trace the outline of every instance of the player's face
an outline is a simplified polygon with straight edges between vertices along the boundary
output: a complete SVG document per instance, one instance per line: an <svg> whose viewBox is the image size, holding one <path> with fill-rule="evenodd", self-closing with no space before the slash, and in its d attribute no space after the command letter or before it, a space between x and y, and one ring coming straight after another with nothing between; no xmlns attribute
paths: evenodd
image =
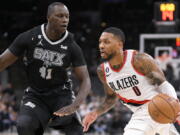
<svg viewBox="0 0 180 135"><path fill-rule="evenodd" d="M48 17L48 21L51 26L52 29L53 27L55 31L62 33L66 31L68 26L69 20L69 12L66 6L62 5L59 6L58 4L56 7L55 5L53 12L52 10L52 14Z"/></svg>
<svg viewBox="0 0 180 135"><path fill-rule="evenodd" d="M108 60L114 57L120 48L120 42L112 33L104 32L103 32L100 37L99 40L99 46L100 54L102 58L102 59L107 60Z"/></svg>

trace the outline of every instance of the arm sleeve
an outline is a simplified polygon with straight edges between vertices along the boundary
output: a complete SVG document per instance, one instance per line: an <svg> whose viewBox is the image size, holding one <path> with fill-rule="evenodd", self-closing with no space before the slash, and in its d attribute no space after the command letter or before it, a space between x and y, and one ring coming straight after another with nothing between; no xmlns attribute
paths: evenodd
<svg viewBox="0 0 180 135"><path fill-rule="evenodd" d="M71 54L72 66L74 67L86 65L86 61L85 61L83 53L80 47L78 47L80 46L75 43L73 43L72 46Z"/></svg>
<svg viewBox="0 0 180 135"><path fill-rule="evenodd" d="M18 57L22 55L23 54L25 50L26 44L25 45L26 38L25 34L21 33L23 34L18 35L9 47L8 49L16 56Z"/></svg>
<svg viewBox="0 0 180 135"><path fill-rule="evenodd" d="M173 86L167 81L164 81L159 87L159 89L161 92L166 94L177 99L177 95L175 90Z"/></svg>

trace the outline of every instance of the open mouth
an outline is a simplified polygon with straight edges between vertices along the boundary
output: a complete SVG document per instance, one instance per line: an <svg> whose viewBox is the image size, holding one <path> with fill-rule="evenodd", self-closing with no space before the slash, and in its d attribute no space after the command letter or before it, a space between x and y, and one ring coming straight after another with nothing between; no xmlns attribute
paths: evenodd
<svg viewBox="0 0 180 135"><path fill-rule="evenodd" d="M61 25L61 27L66 28L67 28L67 25Z"/></svg>
<svg viewBox="0 0 180 135"><path fill-rule="evenodd" d="M103 56L105 55L105 52L104 51L100 51L100 55Z"/></svg>
<svg viewBox="0 0 180 135"><path fill-rule="evenodd" d="M106 51L100 50L101 55L102 53L106 53L104 52Z"/></svg>

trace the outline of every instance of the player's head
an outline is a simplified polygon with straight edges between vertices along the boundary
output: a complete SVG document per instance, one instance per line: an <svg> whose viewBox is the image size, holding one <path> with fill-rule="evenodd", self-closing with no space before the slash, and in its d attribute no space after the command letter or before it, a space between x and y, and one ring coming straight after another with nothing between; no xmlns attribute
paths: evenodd
<svg viewBox="0 0 180 135"><path fill-rule="evenodd" d="M69 11L67 7L67 5L66 7L63 3L59 2L55 2L53 3L48 6L47 17L48 21L48 25L52 26L50 27L52 28L56 31L62 32L62 33L66 31L69 21Z"/></svg>
<svg viewBox="0 0 180 135"><path fill-rule="evenodd" d="M125 42L125 37L124 33L121 29L114 27L108 27L110 28L106 28L102 33L99 39L99 46L101 57L106 60L109 60L110 59L118 53L123 49L123 45Z"/></svg>

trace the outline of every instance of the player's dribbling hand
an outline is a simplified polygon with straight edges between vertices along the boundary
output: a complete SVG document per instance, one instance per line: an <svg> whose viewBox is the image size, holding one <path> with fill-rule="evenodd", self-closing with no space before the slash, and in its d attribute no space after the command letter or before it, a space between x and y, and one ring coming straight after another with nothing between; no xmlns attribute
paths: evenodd
<svg viewBox="0 0 180 135"><path fill-rule="evenodd" d="M179 113L178 113L176 118L176 122L180 125L180 110ZM180 106L180 102L179 105ZM179 100L178 101L179 103ZM179 108L180 108L180 107L179 107Z"/></svg>
<svg viewBox="0 0 180 135"><path fill-rule="evenodd" d="M75 104L71 104L71 105L66 106L53 113L54 115L62 117L60 116L66 116L71 114L75 112L75 110L76 112L78 108Z"/></svg>
<svg viewBox="0 0 180 135"><path fill-rule="evenodd" d="M96 112L91 112L87 114L84 118L82 123L84 128L83 127L83 132L86 132L89 128L90 125L97 119L98 115Z"/></svg>

